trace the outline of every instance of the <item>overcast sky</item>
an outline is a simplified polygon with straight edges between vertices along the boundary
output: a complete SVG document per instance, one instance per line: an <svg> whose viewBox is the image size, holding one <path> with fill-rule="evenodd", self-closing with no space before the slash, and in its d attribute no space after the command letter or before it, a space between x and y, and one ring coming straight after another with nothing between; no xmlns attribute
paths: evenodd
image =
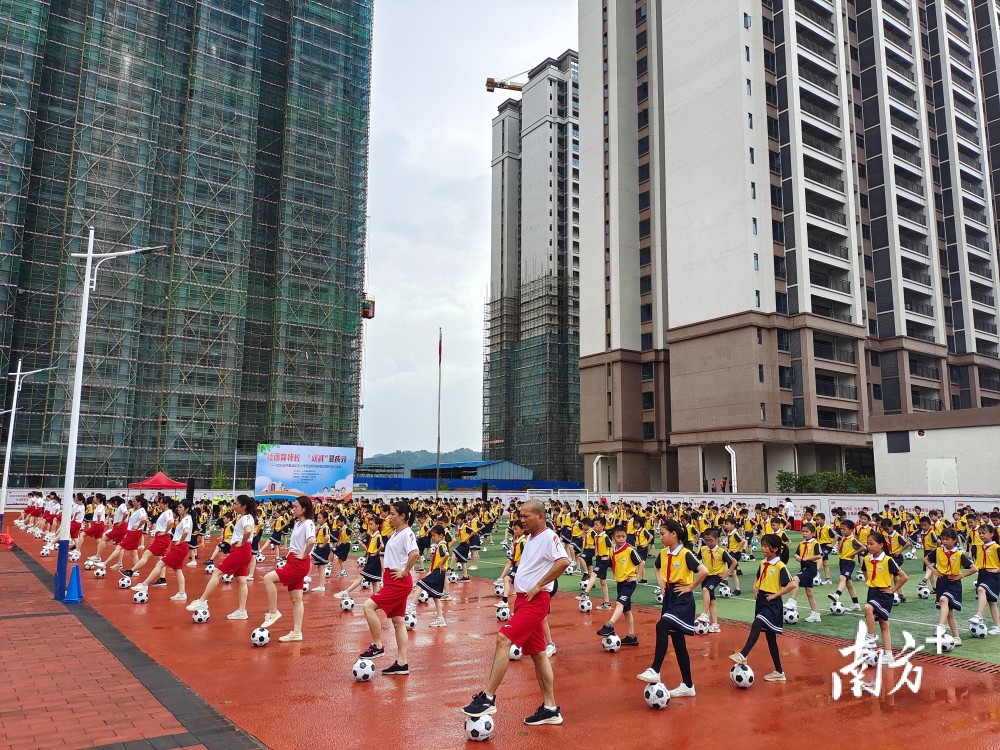
<svg viewBox="0 0 1000 750"><path fill-rule="evenodd" d="M365 322L365 351L360 439L367 454L435 448L438 326L443 328L442 449L481 448L482 415L483 314L488 295L489 268L491 121L506 92L486 93L485 77L506 78L577 46L576 0L375 0L370 160L368 291L376 301L376 319Z"/></svg>

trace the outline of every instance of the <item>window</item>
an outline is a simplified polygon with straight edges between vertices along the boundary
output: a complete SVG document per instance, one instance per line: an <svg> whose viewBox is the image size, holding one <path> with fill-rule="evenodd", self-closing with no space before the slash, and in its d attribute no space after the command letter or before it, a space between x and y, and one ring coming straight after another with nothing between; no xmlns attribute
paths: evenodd
<svg viewBox="0 0 1000 750"><path fill-rule="evenodd" d="M760 422L766 422L766 403L760 403Z"/></svg>
<svg viewBox="0 0 1000 750"><path fill-rule="evenodd" d="M793 372L792 368L787 366L779 366L778 370L779 372L779 387L782 389L792 389Z"/></svg>
<svg viewBox="0 0 1000 750"><path fill-rule="evenodd" d="M751 199L756 199L756 183L751 181L750 186Z"/></svg>
<svg viewBox="0 0 1000 750"><path fill-rule="evenodd" d="M640 50L647 46L647 33L644 29L643 31L636 35L636 50Z"/></svg>
<svg viewBox="0 0 1000 750"><path fill-rule="evenodd" d="M755 306L758 308L762 307L761 306L761 297L760 292L759 290L755 290Z"/></svg>
<svg viewBox="0 0 1000 750"><path fill-rule="evenodd" d="M882 388L881 384L872 384L872 396L874 400L882 400Z"/></svg>
<svg viewBox="0 0 1000 750"><path fill-rule="evenodd" d="M638 180L640 183L649 180L650 176L650 165L647 163L639 165L638 170Z"/></svg>
<svg viewBox="0 0 1000 750"><path fill-rule="evenodd" d="M776 278L783 279L787 278L787 271L785 258L782 256L773 256L774 275Z"/></svg>
<svg viewBox="0 0 1000 750"><path fill-rule="evenodd" d="M765 97L767 102L773 105L778 105L778 88L773 84L769 83L765 83Z"/></svg>
<svg viewBox="0 0 1000 750"><path fill-rule="evenodd" d="M645 101L648 97L648 82L644 82L637 87L637 102Z"/></svg>
<svg viewBox="0 0 1000 750"><path fill-rule="evenodd" d="M773 20L764 18L762 23L763 29L763 36L770 40L774 40L774 25Z"/></svg>
<svg viewBox="0 0 1000 750"><path fill-rule="evenodd" d="M760 383L764 383L765 378L764 371L764 364L758 364L758 379Z"/></svg>
<svg viewBox="0 0 1000 750"><path fill-rule="evenodd" d="M640 364L641 376L641 380L646 381L653 380L654 374L654 364L650 362L646 362Z"/></svg>
<svg viewBox="0 0 1000 750"><path fill-rule="evenodd" d="M654 407L654 393L650 391L646 391L648 392L643 392L641 396L642 400L642 410L652 410Z"/></svg>
<svg viewBox="0 0 1000 750"><path fill-rule="evenodd" d="M752 234L757 236L758 232L758 225L757 218L753 216L752 221Z"/></svg>
<svg viewBox="0 0 1000 750"><path fill-rule="evenodd" d="M781 186L777 185L770 185L771 199L771 206L779 209L783 207L783 195Z"/></svg>
<svg viewBox="0 0 1000 750"><path fill-rule="evenodd" d="M753 268L755 271L759 271L759 254L757 253L753 253Z"/></svg>
<svg viewBox="0 0 1000 750"><path fill-rule="evenodd" d="M779 220L772 220L772 236L774 242L784 243L784 229L783 222Z"/></svg>
<svg viewBox="0 0 1000 750"><path fill-rule="evenodd" d="M639 248L639 258L640 266L649 265L651 262L651 248L647 247Z"/></svg>
<svg viewBox="0 0 1000 750"><path fill-rule="evenodd" d="M787 293L781 292L775 292L775 311L780 314L788 314L788 297Z"/></svg>
<svg viewBox="0 0 1000 750"><path fill-rule="evenodd" d="M611 392L607 392L607 406L612 406L612 394Z"/></svg>
<svg viewBox="0 0 1000 750"><path fill-rule="evenodd" d="M651 275L645 275L640 277L640 293L642 294L651 293Z"/></svg>
<svg viewBox="0 0 1000 750"><path fill-rule="evenodd" d="M780 176L782 173L782 165L780 152L772 151L769 150L769 170L773 173ZM778 186L772 186L772 194L773 192L773 188Z"/></svg>
<svg viewBox="0 0 1000 750"><path fill-rule="evenodd" d="M745 29L751 28L752 19L749 13L743 13L743 24Z"/></svg>
<svg viewBox="0 0 1000 750"><path fill-rule="evenodd" d="M650 204L650 192L651 191L647 190L640 193L638 197L639 211L649 208Z"/></svg>
<svg viewBox="0 0 1000 750"><path fill-rule="evenodd" d="M752 113L748 113L747 116L748 129L753 129L753 117Z"/></svg>
<svg viewBox="0 0 1000 750"><path fill-rule="evenodd" d="M772 72L776 72L776 57L775 53L771 51L765 50L764 53L764 65L766 70Z"/></svg>
<svg viewBox="0 0 1000 750"><path fill-rule="evenodd" d="M745 46L745 60L750 63L751 57L751 53L750 48L749 46Z"/></svg>
<svg viewBox="0 0 1000 750"><path fill-rule="evenodd" d="M649 136L644 136L638 140L638 146L637 148L639 157L649 153Z"/></svg>
<svg viewBox="0 0 1000 750"><path fill-rule="evenodd" d="M639 222L639 234L640 238L650 237L651 232L651 219L644 219Z"/></svg>
<svg viewBox="0 0 1000 750"><path fill-rule="evenodd" d="M648 66L648 56L643 56L638 59L636 65L636 73L637 77L641 76L647 72Z"/></svg>
<svg viewBox="0 0 1000 750"><path fill-rule="evenodd" d="M644 1L635 11L635 20L637 25L644 21L647 15L647 5Z"/></svg>
<svg viewBox="0 0 1000 750"><path fill-rule="evenodd" d="M653 334L650 332L640 334L640 346L642 351L650 351L653 347Z"/></svg>
<svg viewBox="0 0 1000 750"><path fill-rule="evenodd" d="M751 79L746 79L746 91L747 95L752 95L752 83Z"/></svg>
<svg viewBox="0 0 1000 750"><path fill-rule="evenodd" d="M638 112L637 121L637 125L640 130L648 125L649 121L649 112L648 108L644 108Z"/></svg>
<svg viewBox="0 0 1000 750"><path fill-rule="evenodd" d="M754 164L755 162L755 151L753 147L749 147L749 160L750 164Z"/></svg>
<svg viewBox="0 0 1000 750"><path fill-rule="evenodd" d="M790 336L789 331L781 329L776 329L777 343L777 350L784 352L790 352Z"/></svg>
<svg viewBox="0 0 1000 750"><path fill-rule="evenodd" d="M655 440L655 423L652 421L644 421L642 426L643 428L643 440Z"/></svg>
<svg viewBox="0 0 1000 750"><path fill-rule="evenodd" d="M653 307L651 303L645 303L640 306L640 322L651 322L653 318Z"/></svg>
<svg viewBox="0 0 1000 750"><path fill-rule="evenodd" d="M877 351L871 351L869 355L872 368L873 367L880 367L880 353Z"/></svg>
<svg viewBox="0 0 1000 750"><path fill-rule="evenodd" d="M607 424L608 424L608 435L610 439L613 435L613 424L610 420Z"/></svg>
<svg viewBox="0 0 1000 750"><path fill-rule="evenodd" d="M910 453L910 435L909 431L891 431L886 433L887 453Z"/></svg>
<svg viewBox="0 0 1000 750"><path fill-rule="evenodd" d="M769 117L767 119L767 128L768 136L776 140L780 140L779 122L777 118Z"/></svg>
<svg viewBox="0 0 1000 750"><path fill-rule="evenodd" d="M763 345L763 331L762 327L757 326L756 329L756 333L757 345Z"/></svg>
<svg viewBox="0 0 1000 750"><path fill-rule="evenodd" d="M795 406L792 404L780 404L781 412L781 424L785 427L795 427Z"/></svg>

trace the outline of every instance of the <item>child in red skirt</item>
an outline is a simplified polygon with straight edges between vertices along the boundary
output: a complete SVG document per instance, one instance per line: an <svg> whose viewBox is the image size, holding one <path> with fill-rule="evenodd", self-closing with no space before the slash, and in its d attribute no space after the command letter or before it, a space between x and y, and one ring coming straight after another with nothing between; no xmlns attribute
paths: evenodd
<svg viewBox="0 0 1000 750"><path fill-rule="evenodd" d="M161 577L167 568L175 572L178 585L178 592L171 597L171 601L187 601L185 577L182 569L189 550L188 544L193 530L193 520L191 515L192 501L185 499L177 507L178 519L174 527L171 542L167 550L158 561L145 581L132 587L133 591L146 591L150 583L154 581L158 583L166 579Z"/></svg>
<svg viewBox="0 0 1000 750"><path fill-rule="evenodd" d="M216 567L202 595L185 607L189 612L208 608L208 598L217 587L222 575L227 574L234 576L238 585L238 608L226 618L232 620L247 620L246 604L247 594L247 576L252 555L252 540L256 519L256 499L247 495L238 495L235 501L235 512L237 519L233 525L229 554Z"/></svg>
<svg viewBox="0 0 1000 750"><path fill-rule="evenodd" d="M130 577L137 576L140 570L150 558L161 558L168 550L171 540L171 532L174 520L174 514L172 509L173 501L165 496L161 496L157 502L158 514L155 521L153 540L145 550L140 560L130 569L123 571L123 575ZM164 578L163 585L167 584Z"/></svg>
<svg viewBox="0 0 1000 750"><path fill-rule="evenodd" d="M293 610L293 628L288 634L279 638L279 642L293 642L302 641L303 603L303 584L310 569L310 555L316 542L316 528L313 519L314 510L311 498L300 496L293 501L291 508L295 521L289 544L289 552L285 565L266 574L263 578L268 599L269 609L260 628L268 629L283 615L277 608L277 590L276 583L280 581L289 592Z"/></svg>
<svg viewBox="0 0 1000 750"><path fill-rule="evenodd" d="M97 563L98 567L115 566L111 561L117 561L117 567L121 568L125 550L132 553L132 567L138 563L138 555L137 550L140 545L148 517L146 510L146 501L141 495L132 499L130 503L131 509L122 535L117 548L106 561Z"/></svg>

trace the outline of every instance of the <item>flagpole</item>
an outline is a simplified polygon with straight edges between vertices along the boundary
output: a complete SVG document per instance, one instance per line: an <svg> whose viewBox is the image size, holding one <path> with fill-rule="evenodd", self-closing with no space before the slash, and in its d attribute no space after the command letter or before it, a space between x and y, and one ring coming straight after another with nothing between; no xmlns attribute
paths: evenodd
<svg viewBox="0 0 1000 750"><path fill-rule="evenodd" d="M439 326L439 357L438 380L437 419L437 433L435 489L435 500L439 499L440 479L441 432L441 382L443 343L442 330Z"/></svg>

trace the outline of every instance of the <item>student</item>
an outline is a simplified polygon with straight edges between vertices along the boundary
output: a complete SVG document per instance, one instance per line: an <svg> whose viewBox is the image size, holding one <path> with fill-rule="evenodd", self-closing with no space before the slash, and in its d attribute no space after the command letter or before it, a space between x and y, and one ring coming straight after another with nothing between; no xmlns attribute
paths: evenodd
<svg viewBox="0 0 1000 750"><path fill-rule="evenodd" d="M188 550L186 567L197 567L197 563L198 549L201 537L205 532L205 518L206 514L203 510L196 506L192 506L189 514L192 520L192 532L188 542Z"/></svg>
<svg viewBox="0 0 1000 750"><path fill-rule="evenodd" d="M656 642L653 661L649 668L637 676L639 680L653 684L661 682L660 671L672 640L682 682L669 692L671 698L696 696L686 642L686 635L693 635L695 606L693 590L709 577L709 569L684 545L687 541L687 531L682 524L674 520L662 522L660 529L661 540L664 546L654 563L657 582L664 592L661 614L656 626ZM717 548L717 532L713 539ZM718 549L720 557L725 553Z"/></svg>
<svg viewBox="0 0 1000 750"><path fill-rule="evenodd" d="M741 573L738 563L741 554L745 552L747 545L746 539L740 534L736 525L736 521L731 517L727 517L723 522L723 527L726 533L726 545L728 554L737 562L724 582L728 583L730 579L734 582L732 587L734 596L739 596L742 594L739 576Z"/></svg>
<svg viewBox="0 0 1000 750"><path fill-rule="evenodd" d="M133 591L147 591L151 582L165 580L162 576L166 569L174 570L177 579L178 591L169 600L174 601L187 601L185 577L182 568L189 549L188 543L193 531L193 520L191 515L192 501L185 499L177 506L178 520L173 529L171 544L166 552L157 562L145 581L132 587Z"/></svg>
<svg viewBox="0 0 1000 750"><path fill-rule="evenodd" d="M817 513L814 517L814 535L818 542L820 549L820 557L822 564L823 576L821 581L818 575L818 570L815 576L815 585L831 585L832 581L830 575L829 556L833 551L835 540L835 533L833 528L827 523L825 514Z"/></svg>
<svg viewBox="0 0 1000 750"><path fill-rule="evenodd" d="M101 565L103 548L107 545L115 546L119 544L124 535L127 530L127 520L129 509L124 499L119 496L115 496L111 498L111 503L115 505L111 528L107 531L102 539L98 543L97 553L89 559L96 564Z"/></svg>
<svg viewBox="0 0 1000 750"><path fill-rule="evenodd" d="M70 534L71 546L74 550L82 548L83 534L83 525L87 514L86 501L85 496L81 493L77 493L73 495L73 504L71 509L70 522Z"/></svg>
<svg viewBox="0 0 1000 750"><path fill-rule="evenodd" d="M441 524L436 524L429 529L430 571L418 581L411 594L407 608L408 612L415 612L416 608L415 600L419 594L418 589L426 592L435 605L436 617L428 624L432 628L447 627L447 622L444 616L442 601L450 556L450 552L444 539L445 529ZM509 571L510 560L503 570L505 574ZM523 547L523 542L519 544L515 537L515 544L518 548Z"/></svg>
<svg viewBox="0 0 1000 750"><path fill-rule="evenodd" d="M310 553L316 578L321 584L309 590L315 593L325 593L325 568L330 564L331 544L332 533L329 524L329 517L327 511L321 511L316 515L315 534L315 545Z"/></svg>
<svg viewBox="0 0 1000 750"><path fill-rule="evenodd" d="M935 568L938 578L935 590L936 607L940 610L940 617L936 635L941 636L946 632L946 624L950 629L956 646L962 645L954 612L962 610L962 579L978 572L978 567L958 548L959 534L954 528L945 528L939 536L941 546L936 551Z"/></svg>
<svg viewBox="0 0 1000 750"><path fill-rule="evenodd" d="M592 567L587 585L584 591L578 598L588 598L597 580L600 580L603 597L603 601L598 610L610 610L611 608L607 579L607 572L611 563L611 552L614 544L605 530L605 520L604 516L598 516L594 521L594 563Z"/></svg>
<svg viewBox="0 0 1000 750"><path fill-rule="evenodd" d="M248 590L246 578L252 554L251 541L256 521L257 506L254 498L247 495L237 495L234 512L238 518L232 525L228 554L215 569L201 596L187 605L186 610L193 611L208 609L208 599L218 586L222 575L227 574L235 577L238 587L238 608L226 617L231 620L247 620L246 603Z"/></svg>
<svg viewBox="0 0 1000 750"><path fill-rule="evenodd" d="M638 579L638 583L645 584L648 582L646 576L646 562L649 552L649 546L652 541L652 534L645 528L645 524L643 519L640 515L636 515L636 552L640 560L637 572Z"/></svg>
<svg viewBox="0 0 1000 750"><path fill-rule="evenodd" d="M753 591L755 599L755 616L748 639L742 650L731 655L731 659L738 664L746 664L748 656L756 644L763 629L775 670L762 679L772 682L786 682L777 645L777 636L783 632L783 609L781 597L785 594L795 591L797 587L797 579L790 577L781 557L783 544L776 534L766 534L761 537L761 549L764 556L755 579Z"/></svg>
<svg viewBox="0 0 1000 750"><path fill-rule="evenodd" d="M908 579L907 575L887 552L888 543L884 534L878 531L872 531L868 537L867 546L869 554L864 560L864 570L868 589L867 600L864 609L867 628L867 633L864 644L866 648L875 649L876 641L874 630L876 621L878 622L883 643L882 663L891 662L891 636L889 621L894 601L893 597Z"/></svg>
<svg viewBox="0 0 1000 750"><path fill-rule="evenodd" d="M458 581L467 582L471 579L468 574L468 564L471 554L470 540L473 534L473 529L470 525L466 523L466 514L460 513L456 519L456 523L458 535L458 544L452 551L453 558L452 563L453 567L460 566L462 571Z"/></svg>
<svg viewBox="0 0 1000 750"><path fill-rule="evenodd" d="M347 589L336 593L335 597L339 599L349 599L351 592L361 586L364 581L368 581L376 593L383 574L382 564L383 538L379 530L381 522L373 517L367 520L369 536L365 549L366 560L363 568L358 576Z"/></svg>
<svg viewBox="0 0 1000 750"><path fill-rule="evenodd" d="M924 516L919 519L919 536L922 549L925 575L918 585L926 585L930 582L930 587L936 589L937 577L935 565L937 549L940 545L939 538L933 527L930 516Z"/></svg>
<svg viewBox="0 0 1000 750"><path fill-rule="evenodd" d="M349 556L351 544L351 537L350 528L345 517L341 515L337 517L335 533L336 537L336 545L334 549L334 557L337 563L338 570L333 577L347 577L346 562Z"/></svg>
<svg viewBox="0 0 1000 750"><path fill-rule="evenodd" d="M140 570L150 558L157 558L157 562L165 554L171 543L171 532L174 519L172 508L173 501L164 495L157 499L158 514L154 526L154 538L139 560L131 569L123 571L123 575L129 577L137 576ZM166 585L166 578L157 581L154 585Z"/></svg>
<svg viewBox="0 0 1000 750"><path fill-rule="evenodd" d="M797 548L795 559L800 562L800 571L795 576L798 582L794 595L788 600L788 606L793 609L797 608L797 597L800 590L804 588L811 611L805 622L813 623L822 621L813 590L814 583L818 581L819 574L817 564L823 557L822 548L816 536L816 527L811 523L805 523L801 526L802 540Z"/></svg>
<svg viewBox="0 0 1000 750"><path fill-rule="evenodd" d="M511 523L512 539L508 558L500 577L503 582L504 589L502 597L495 605L498 610L509 606L509 602L514 585L514 580L526 540L523 530L523 525L519 519Z"/></svg>
<svg viewBox="0 0 1000 750"><path fill-rule="evenodd" d="M898 569L902 570L903 562L903 553L908 547L912 546L911 542L907 539L895 529L892 519L884 516L879 525L885 541L885 553L892 557ZM900 603L906 603L908 599L901 593L902 585L896 589L899 594Z"/></svg>
<svg viewBox="0 0 1000 750"><path fill-rule="evenodd" d="M413 587L413 580L410 572L419 556L415 535L410 527L412 520L412 509L407 501L392 502L388 517L393 531L385 544L383 582L382 588L364 603L364 611L372 638L371 644L359 657L368 659L384 655L385 650L382 644L382 629L377 610L382 610L393 625L397 649L397 658L390 667L382 670L383 675L408 675L408 637L404 622L407 600Z"/></svg>
<svg viewBox="0 0 1000 750"><path fill-rule="evenodd" d="M988 605L994 624L989 628L988 635L1000 635L1000 614L997 603L1000 589L1000 546L997 542L997 534L996 527L989 523L984 523L976 528L979 541L972 549L974 562L979 570L976 586L978 605L977 613L970 618L970 623L984 623L983 615Z"/></svg>
<svg viewBox="0 0 1000 750"><path fill-rule="evenodd" d="M138 548L141 542L145 526L148 519L146 508L146 500L140 495L132 499L130 504L131 508L125 526L125 531L116 549L106 561L97 563L97 567L106 568L109 564L113 568L123 568L124 552L132 552L132 568L135 568L138 561ZM112 559L117 561L112 565Z"/></svg>
<svg viewBox="0 0 1000 750"><path fill-rule="evenodd" d="M303 640L302 627L304 610L303 599L303 589L310 567L311 554L317 542L317 531L313 519L314 509L312 499L304 496L299 496L292 502L291 509L294 522L289 542L288 556L285 565L269 572L263 577L268 600L268 611L260 628L269 629L283 616L277 608L277 590L276 583L280 581L288 590L292 604L293 614L293 627L289 633L279 638L279 642L298 642Z"/></svg>
<svg viewBox="0 0 1000 750"><path fill-rule="evenodd" d="M832 602L838 602L841 595L846 588L853 602L846 611L851 612L860 611L859 599L852 579L856 565L856 558L866 550L865 546L859 541L855 535L856 528L854 522L846 518L840 524L841 538L838 544L839 572L839 577L836 591L828 595Z"/></svg>
<svg viewBox="0 0 1000 750"><path fill-rule="evenodd" d="M597 635L603 637L615 634L615 623L624 615L628 634L622 639L622 646L638 646L639 641L635 634L631 600L637 585L637 570L642 561L632 546L627 543L626 526L620 525L613 529L614 548L611 553L611 567L615 576L617 591L615 609L609 621L597 631Z"/></svg>
<svg viewBox="0 0 1000 750"><path fill-rule="evenodd" d="M577 560L581 573L581 581L584 585L589 581L594 562L594 554L595 550L596 534L593 528L594 521L585 515L583 515L580 520L581 536L579 540L580 548Z"/></svg>
<svg viewBox="0 0 1000 750"><path fill-rule="evenodd" d="M81 537L81 542L79 546L82 555L83 542L88 538L93 539L98 546L98 550L101 546L103 537L106 530L105 518L106 518L105 496L99 493L96 497L91 516L91 520L87 525ZM91 557L90 560L94 561L95 557ZM99 554L96 559L101 560Z"/></svg>
<svg viewBox="0 0 1000 750"><path fill-rule="evenodd" d="M709 624L708 633L720 633L718 621L716 599L716 588L736 572L736 559L732 556L719 545L719 531L715 528L709 528L703 534L705 543L700 550L700 556L701 562L707 570L707 576L701 581L702 611L697 619ZM663 552L662 550L657 562L661 561ZM664 588L664 600L667 592Z"/></svg>

